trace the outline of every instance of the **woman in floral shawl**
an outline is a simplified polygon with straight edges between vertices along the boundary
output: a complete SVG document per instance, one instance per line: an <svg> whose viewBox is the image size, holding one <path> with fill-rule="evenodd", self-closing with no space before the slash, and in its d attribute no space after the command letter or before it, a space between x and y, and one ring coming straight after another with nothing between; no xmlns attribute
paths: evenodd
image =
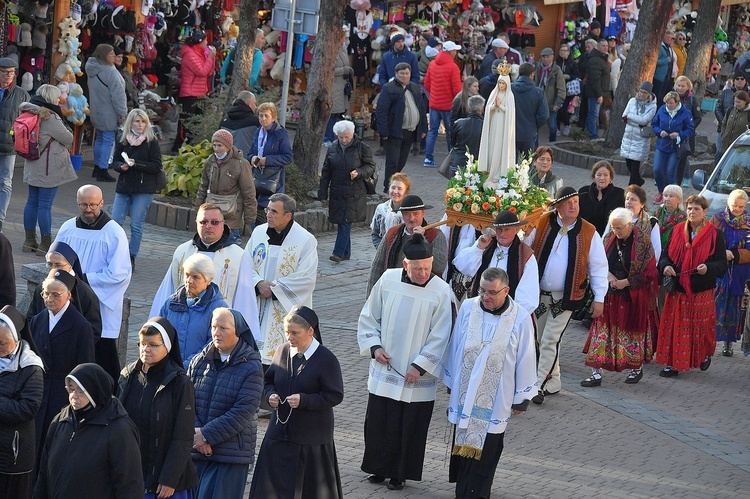
<svg viewBox="0 0 750 499"><path fill-rule="evenodd" d="M624 382L631 384L637 383L642 377L642 364L652 359L652 336L655 324L649 320L650 308L655 291L654 284L656 280L656 261L648 230L644 231L634 223L634 214L627 208L617 208L609 215L610 232L605 235L604 242L609 268L608 278L610 289L605 298L603 314L594 319L583 352L587 354L585 364L592 368L592 375L581 382L582 387L601 386L602 370L621 372L627 369L631 370Z"/></svg>
<svg viewBox="0 0 750 499"><path fill-rule="evenodd" d="M724 341L722 355L728 357L733 355L732 344L741 338L745 320L745 315L741 308L745 283L750 277L750 217L745 210L748 200L748 196L746 192L740 189L735 189L728 196L727 203L728 207L712 217L711 223L724 233L726 241L726 255L729 270L718 281L714 299L716 307L716 341Z"/></svg>
<svg viewBox="0 0 750 499"><path fill-rule="evenodd" d="M666 298L661 320L657 350L656 361L667 366L658 374L663 377L673 377L684 371L698 367L703 371L709 368L716 345L716 310L713 300L717 279L722 278L727 268L726 246L723 232L706 220L707 200L701 196L690 196L687 200L687 221L679 224L674 228L668 244L662 252L658 267L659 273L665 277Z"/></svg>
<svg viewBox="0 0 750 499"><path fill-rule="evenodd" d="M658 208L654 213L660 227L661 239L661 247L666 250L671 233L674 227L678 224L685 221L687 217L684 211L683 200L683 192L681 187L677 185L672 184L665 187L663 193L663 205Z"/></svg>

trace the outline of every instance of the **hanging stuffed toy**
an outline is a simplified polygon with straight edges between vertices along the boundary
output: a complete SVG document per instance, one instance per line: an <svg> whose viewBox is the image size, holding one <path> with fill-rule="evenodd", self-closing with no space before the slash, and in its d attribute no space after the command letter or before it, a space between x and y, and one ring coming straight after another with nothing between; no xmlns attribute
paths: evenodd
<svg viewBox="0 0 750 499"><path fill-rule="evenodd" d="M82 125L86 119L86 115L90 114L89 106L86 97L84 96L82 87L76 83L72 83L70 86L70 92L67 103L68 110L67 117L68 120L75 125Z"/></svg>

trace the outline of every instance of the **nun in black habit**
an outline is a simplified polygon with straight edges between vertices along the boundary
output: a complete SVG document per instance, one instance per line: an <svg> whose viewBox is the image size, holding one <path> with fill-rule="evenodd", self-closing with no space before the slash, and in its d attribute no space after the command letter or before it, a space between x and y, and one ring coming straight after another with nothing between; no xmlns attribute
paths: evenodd
<svg viewBox="0 0 750 499"><path fill-rule="evenodd" d="M265 374L264 395L270 406L274 409L259 454L253 477L250 498L342 498L343 494L333 438L334 424L333 408L343 400L343 381L339 363L333 352L322 346L317 315L308 307L294 306L284 318L284 326L288 341L277 350L271 365Z"/></svg>

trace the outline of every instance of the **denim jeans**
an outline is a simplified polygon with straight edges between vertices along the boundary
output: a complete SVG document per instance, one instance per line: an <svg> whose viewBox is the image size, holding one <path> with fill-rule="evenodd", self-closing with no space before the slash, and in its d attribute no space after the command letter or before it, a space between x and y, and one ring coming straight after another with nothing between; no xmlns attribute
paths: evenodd
<svg viewBox="0 0 750 499"><path fill-rule="evenodd" d="M429 122L430 128L427 136L425 158L427 160L434 161L434 151L441 120L443 122L446 134L447 153L450 149L450 111L440 111L430 108L429 113Z"/></svg>
<svg viewBox="0 0 750 499"><path fill-rule="evenodd" d="M676 183L675 176L679 160L676 149L673 153L666 153L656 148L654 155L653 173L657 184L659 194L662 193L666 185L672 184Z"/></svg>
<svg viewBox="0 0 750 499"><path fill-rule="evenodd" d="M131 221L130 225L131 235L129 246L130 255L134 257L138 255L143 233L143 225L150 205L154 197L154 194L126 194L116 193L113 204L112 213L112 219L122 226L129 210Z"/></svg>
<svg viewBox="0 0 750 499"><path fill-rule="evenodd" d="M242 243L241 235L240 233L240 229L230 229L230 236L229 241L233 240L234 244L241 245Z"/></svg>
<svg viewBox="0 0 750 499"><path fill-rule="evenodd" d="M592 140L598 138L598 125L597 123L601 105L596 97L588 97L588 109L585 121L585 128L589 133Z"/></svg>
<svg viewBox="0 0 750 499"><path fill-rule="evenodd" d="M108 131L96 130L96 136L93 148L95 166L101 169L108 169L112 154L115 142L116 131Z"/></svg>
<svg viewBox="0 0 750 499"><path fill-rule="evenodd" d="M38 222L41 234L51 236L52 225L51 214L51 210L58 188L42 188L29 185L28 190L28 196L23 215L24 223L24 229L28 231L35 231Z"/></svg>
<svg viewBox="0 0 750 499"><path fill-rule="evenodd" d="M721 150L722 146L721 132L717 134L716 147L715 159L715 163L717 166L722 156Z"/></svg>
<svg viewBox="0 0 750 499"><path fill-rule="evenodd" d="M335 123L343 119L343 114L339 113L334 114L332 113L327 124L325 133L324 137L324 141L331 142L335 141L337 137L333 132L333 127Z"/></svg>
<svg viewBox="0 0 750 499"><path fill-rule="evenodd" d="M549 142L554 142L557 140L558 124L558 111L549 111L549 117L547 122L549 131Z"/></svg>
<svg viewBox="0 0 750 499"><path fill-rule="evenodd" d="M344 223L338 225L337 236L333 250L333 254L342 258L349 258L351 255L351 242L350 238L351 228L350 224Z"/></svg>
<svg viewBox="0 0 750 499"><path fill-rule="evenodd" d="M11 198L12 190L12 181L16 157L15 153L10 155L0 155L0 230L5 218L7 209Z"/></svg>

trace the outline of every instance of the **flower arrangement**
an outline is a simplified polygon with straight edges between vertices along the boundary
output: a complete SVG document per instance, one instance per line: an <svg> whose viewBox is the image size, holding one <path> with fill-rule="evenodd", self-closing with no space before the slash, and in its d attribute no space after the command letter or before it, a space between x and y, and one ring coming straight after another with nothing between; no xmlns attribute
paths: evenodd
<svg viewBox="0 0 750 499"><path fill-rule="evenodd" d="M449 182L445 193L446 213L462 213L478 215L488 215L494 218L500 212L506 210L516 213L521 220L536 209L544 207L549 197L546 190L531 184L529 180L530 158L525 158L518 164L510 167L506 178L502 178L495 189L483 187L488 177L487 173L477 171L477 162L473 156L467 153L467 163L464 168L460 168Z"/></svg>

